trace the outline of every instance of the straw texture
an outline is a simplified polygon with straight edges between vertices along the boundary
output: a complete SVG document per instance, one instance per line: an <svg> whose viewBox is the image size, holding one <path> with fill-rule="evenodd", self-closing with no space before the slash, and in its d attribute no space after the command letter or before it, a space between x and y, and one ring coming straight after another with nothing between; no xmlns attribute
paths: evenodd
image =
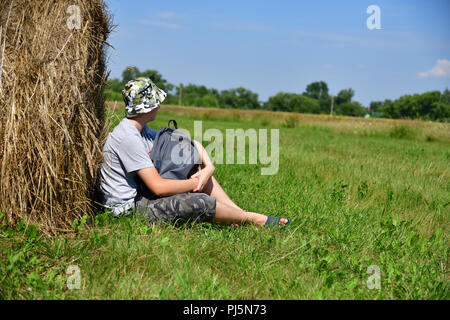
<svg viewBox="0 0 450 320"><path fill-rule="evenodd" d="M105 71L105 58L106 40L111 28L107 7L102 0L75 1L71 0L0 0L0 52L1 56L0 73L0 212L13 224L22 219L29 223L39 222L41 231L52 234L62 231L69 231L74 219L94 214L98 182L98 168L102 161L101 150L106 134L104 118L105 104L103 92L107 75ZM67 9L74 4L79 7L80 29L74 28L73 11Z"/></svg>

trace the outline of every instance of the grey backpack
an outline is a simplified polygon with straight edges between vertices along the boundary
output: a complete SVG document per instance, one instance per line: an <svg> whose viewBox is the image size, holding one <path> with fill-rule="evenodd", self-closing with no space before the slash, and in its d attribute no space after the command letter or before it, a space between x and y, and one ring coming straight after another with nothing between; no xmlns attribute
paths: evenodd
<svg viewBox="0 0 450 320"><path fill-rule="evenodd" d="M174 120L170 120L167 127L161 128L157 134L153 142L153 146L150 155L152 161L160 176L166 179L179 179L177 180L187 179L198 170L199 164L201 164L201 160L198 151L190 137L178 129L177 122ZM174 125L174 128L169 127L172 121Z"/></svg>

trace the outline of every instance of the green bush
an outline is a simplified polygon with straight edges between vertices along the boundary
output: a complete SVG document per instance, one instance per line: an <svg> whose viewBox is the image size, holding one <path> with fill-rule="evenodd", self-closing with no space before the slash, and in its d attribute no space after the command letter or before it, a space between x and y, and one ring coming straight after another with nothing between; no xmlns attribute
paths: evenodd
<svg viewBox="0 0 450 320"><path fill-rule="evenodd" d="M398 125L389 130L389 135L390 137L400 139L414 139L418 136L416 130L409 126L403 125Z"/></svg>

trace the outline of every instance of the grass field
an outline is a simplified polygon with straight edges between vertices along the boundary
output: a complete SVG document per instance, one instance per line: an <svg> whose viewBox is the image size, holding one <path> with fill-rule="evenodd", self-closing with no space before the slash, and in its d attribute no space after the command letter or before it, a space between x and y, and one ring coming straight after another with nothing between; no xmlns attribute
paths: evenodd
<svg viewBox="0 0 450 320"><path fill-rule="evenodd" d="M3 223L0 230L0 298L7 299L449 299L448 282L450 190L450 125L441 123L301 115L216 109L186 108L163 106L152 128L164 127L171 118L177 119L179 125L193 131L193 120L203 120L203 129L217 128L224 132L228 128L280 128L280 165L277 175L265 176L260 174L261 165L216 165L215 176L236 204L247 210L291 218L292 223L288 228L269 230L249 225L235 228L202 224L181 227L158 225L150 227L135 217L113 218L101 213L94 219L74 223L75 233L50 239L38 234L35 227L22 224L13 230ZM69 290L66 283L70 275L65 273L70 264L79 266L82 288ZM380 269L381 289L368 289L367 280L374 275L366 273L371 264ZM116 125L123 113L120 108L110 115Z"/></svg>

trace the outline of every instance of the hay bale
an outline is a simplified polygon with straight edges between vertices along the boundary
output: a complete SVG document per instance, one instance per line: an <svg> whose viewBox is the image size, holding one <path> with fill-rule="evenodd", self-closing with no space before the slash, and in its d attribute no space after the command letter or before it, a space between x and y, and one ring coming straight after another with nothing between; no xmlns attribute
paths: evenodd
<svg viewBox="0 0 450 320"><path fill-rule="evenodd" d="M110 20L104 0L86 0L82 1L66 0L0 0L0 20L1 24L0 53L2 59L0 88L0 210L13 225L22 219L29 223L39 222L41 231L51 234L61 231L68 231L74 220L86 214L93 214L99 166L102 160L101 151L105 136L103 88L107 77L105 73L105 53L106 39L110 31ZM80 8L81 28L66 22L71 17L66 8L75 4Z"/></svg>

